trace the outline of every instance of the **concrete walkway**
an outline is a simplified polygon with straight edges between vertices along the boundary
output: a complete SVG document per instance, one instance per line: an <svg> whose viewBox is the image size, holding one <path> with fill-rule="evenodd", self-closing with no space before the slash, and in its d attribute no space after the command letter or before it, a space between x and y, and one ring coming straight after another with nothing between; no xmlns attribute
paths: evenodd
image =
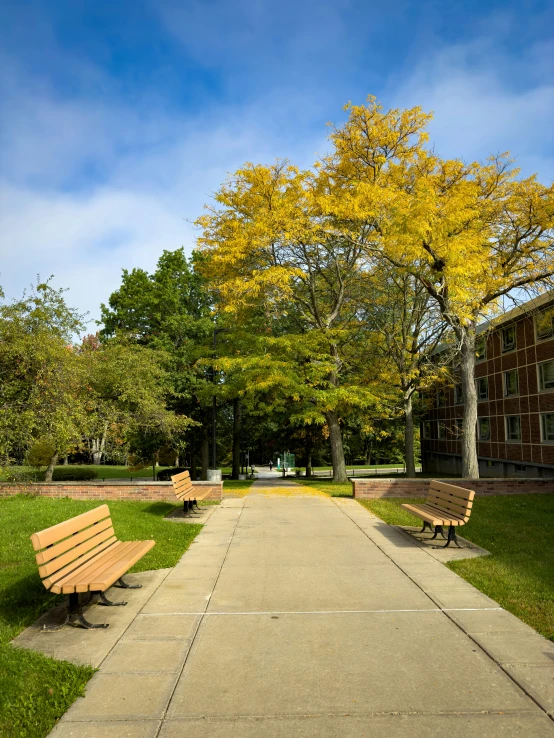
<svg viewBox="0 0 554 738"><path fill-rule="evenodd" d="M554 724L547 714L553 711L554 646L465 582L399 532L381 522L354 501L300 493L295 497L264 494L225 500L212 515L192 547L155 588L111 650L88 685L85 698L79 698L52 733L57 738L154 738L224 738L383 738L443 738L498 738L554 736ZM102 633L86 632L82 640L102 637Z"/></svg>

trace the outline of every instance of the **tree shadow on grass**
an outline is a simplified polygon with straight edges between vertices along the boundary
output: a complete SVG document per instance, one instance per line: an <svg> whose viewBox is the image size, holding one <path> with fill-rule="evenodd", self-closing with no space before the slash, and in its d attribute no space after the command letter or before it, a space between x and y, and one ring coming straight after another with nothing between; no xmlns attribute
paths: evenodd
<svg viewBox="0 0 554 738"><path fill-rule="evenodd" d="M146 513L154 515L161 518L164 517L174 510L180 506L165 502L154 502L146 507L142 510Z"/></svg>
<svg viewBox="0 0 554 738"><path fill-rule="evenodd" d="M0 592L0 628L3 638L11 639L20 631L37 620L46 611L64 599L64 595L53 595L45 589L36 571L24 574L2 588Z"/></svg>

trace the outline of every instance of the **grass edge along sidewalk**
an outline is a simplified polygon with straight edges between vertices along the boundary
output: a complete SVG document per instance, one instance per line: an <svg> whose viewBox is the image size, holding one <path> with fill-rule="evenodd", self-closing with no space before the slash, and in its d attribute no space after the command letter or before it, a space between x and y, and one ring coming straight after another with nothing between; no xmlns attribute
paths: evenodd
<svg viewBox="0 0 554 738"><path fill-rule="evenodd" d="M536 494L476 497L470 521L460 531L460 535L489 551L491 556L448 562L447 566L471 584L550 640L554 642L554 495ZM422 503L422 498L388 498L357 501L390 525L421 525L421 521L399 507L404 503ZM333 496L352 497L351 484L303 482Z"/></svg>
<svg viewBox="0 0 554 738"><path fill-rule="evenodd" d="M90 502L20 495L0 499L0 516L4 533L0 540L0 738L44 738L82 691L95 670L46 657L41 654L12 646L10 641L63 597L47 593L38 576L34 553L29 538L31 534L98 506L102 501ZM157 545L130 570L143 571L174 566L202 528L199 524L172 525L162 518L178 506L162 502L107 501L115 527L122 540L153 538Z"/></svg>

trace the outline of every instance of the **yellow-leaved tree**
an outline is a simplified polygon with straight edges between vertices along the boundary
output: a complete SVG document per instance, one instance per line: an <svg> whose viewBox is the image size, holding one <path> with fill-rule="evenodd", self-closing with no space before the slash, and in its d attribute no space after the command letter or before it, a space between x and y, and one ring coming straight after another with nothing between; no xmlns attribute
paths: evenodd
<svg viewBox="0 0 554 738"><path fill-rule="evenodd" d="M314 423L327 426L333 466L333 479L338 482L347 481L340 419L356 408L378 408L380 403L372 365L367 359L366 325L360 307L370 287L368 262L362 248L326 225L327 194L317 172L303 172L284 162L271 166L247 164L225 183L215 196L215 204L197 221L203 230L198 244L203 253L202 269L218 296L218 308L239 323L261 325L255 356L228 358L225 369L232 373L231 361L249 375L250 388L267 386L273 393L281 391L284 399L291 404L294 423Z"/></svg>
<svg viewBox="0 0 554 738"><path fill-rule="evenodd" d="M476 324L499 309L499 299L521 291L539 291L551 285L554 272L554 187L541 184L535 177L521 178L507 154L496 156L483 163L465 163L460 159L446 160L426 148L425 126L430 117L419 110L385 112L371 96L364 106L347 106L349 120L330 135L336 151L322 163L329 181L341 183L342 198L339 192L330 206L336 218L350 224L350 239L353 247L360 247L368 257L384 259L401 273L413 275L438 305L444 320L454 334L460 354L460 370L465 405L462 438L463 477L473 478L479 475L476 443L477 399L474 378ZM405 129L405 135L399 138L398 130Z"/></svg>

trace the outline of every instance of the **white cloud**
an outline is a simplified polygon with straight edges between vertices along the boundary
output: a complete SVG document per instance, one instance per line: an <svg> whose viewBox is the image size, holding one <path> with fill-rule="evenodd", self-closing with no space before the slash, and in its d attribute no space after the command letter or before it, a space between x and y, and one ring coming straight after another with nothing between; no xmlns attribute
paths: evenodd
<svg viewBox="0 0 554 738"><path fill-rule="evenodd" d="M537 172L542 181L551 182L554 170L554 84L551 76L544 76L540 73L547 65L552 48L542 45L529 48L525 56L519 60L519 67L532 66L539 74L532 74L525 85L512 84L509 79L515 62L491 46L490 42L477 40L471 43L444 48L428 56L416 66L411 75L391 93L392 104L404 107L419 105L424 109L434 111L434 119L429 128L432 141L440 155L475 160L509 150L525 176ZM528 84L534 77L535 85Z"/></svg>
<svg viewBox="0 0 554 738"><path fill-rule="evenodd" d="M271 106L266 98L248 106L224 106L211 111L200 111L193 117L178 113L144 113L144 101L139 111L112 100L60 100L51 92L23 79L11 88L9 145L2 158L3 178L0 182L0 282L8 298L16 297L39 274L43 277L55 274L54 285L68 287L67 302L98 319L99 307L120 284L121 268L141 267L152 271L163 249L175 249L183 245L190 254L196 235L191 223L224 179L247 160L269 162L286 155L303 165L309 165L325 144L325 131L306 126L297 136L294 116L295 96L273 94Z"/></svg>
<svg viewBox="0 0 554 738"><path fill-rule="evenodd" d="M322 50L332 55L344 41L344 28L336 14L329 13L316 40L309 41L310 28L308 22L283 45L283 53L294 52L287 59L271 58L265 87L256 86L238 101L215 104L188 113L160 103L148 90L133 102L118 95L112 80L104 78L100 70L88 69L85 74L94 79L93 92L61 96L37 76L29 78L13 63L4 64L1 93L5 110L0 185L0 282L9 297L18 296L38 272L44 277L54 273L56 286L69 286L68 303L98 318L100 305L120 283L121 268L153 268L162 250L193 246L195 234L190 224L226 176L246 160L268 162L285 156L306 167L327 147L325 120L341 120L340 104L351 98L360 103L369 91L380 94L385 105L417 105L436 111L431 136L440 154L475 159L510 148L526 173L537 170L544 181L552 177L554 90L548 72L551 46L531 46L517 68L528 76L528 84L514 84L514 63L486 41L426 51L408 76L390 78L387 89L353 89L348 74L357 43L345 50L344 59L333 67L333 81L326 80L325 65L313 73L314 63L322 61ZM194 54L208 53L206 34L196 37L194 28L202 28L202 14L189 28L178 27L179 16L166 16L175 33L187 43L195 37ZM219 63L231 56L235 39L228 39ZM261 23L265 28L277 22L271 13L265 13ZM324 42L335 34L335 41L326 48ZM251 64L261 63L253 52ZM263 33L254 37L259 47ZM281 66L281 71L273 77L271 71ZM216 37L226 38L223 30Z"/></svg>

